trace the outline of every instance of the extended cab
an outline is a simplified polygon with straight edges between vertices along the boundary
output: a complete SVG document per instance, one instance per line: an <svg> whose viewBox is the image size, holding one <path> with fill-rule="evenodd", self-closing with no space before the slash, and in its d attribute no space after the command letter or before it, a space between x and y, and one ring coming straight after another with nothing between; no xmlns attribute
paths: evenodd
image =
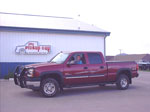
<svg viewBox="0 0 150 112"><path fill-rule="evenodd" d="M138 65L134 62L105 62L105 60L101 52L60 52L53 58L49 62L45 63L34 64L23 66L18 66L15 71L14 76L14 80L15 84L20 86L23 88L28 88L34 90L40 90L44 96L48 97L52 97L59 93L63 88L90 85L99 85L112 84L116 84L117 88L123 90L127 89L132 82L132 78L137 77L138 77Z"/></svg>

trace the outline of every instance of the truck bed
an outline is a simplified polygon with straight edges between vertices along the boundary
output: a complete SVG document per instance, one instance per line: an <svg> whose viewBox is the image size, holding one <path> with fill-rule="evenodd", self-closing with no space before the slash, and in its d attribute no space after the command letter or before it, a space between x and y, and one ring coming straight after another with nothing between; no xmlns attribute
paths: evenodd
<svg viewBox="0 0 150 112"><path fill-rule="evenodd" d="M108 81L112 81L116 80L117 73L122 70L126 69L130 71L132 75L132 79L133 77L137 77L137 70L136 72L137 68L137 63L134 61L107 61L106 63L107 65Z"/></svg>

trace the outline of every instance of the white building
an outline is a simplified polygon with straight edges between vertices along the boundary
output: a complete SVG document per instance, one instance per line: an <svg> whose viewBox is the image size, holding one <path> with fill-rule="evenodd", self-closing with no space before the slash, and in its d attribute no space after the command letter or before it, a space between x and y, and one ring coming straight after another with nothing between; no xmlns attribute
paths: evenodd
<svg viewBox="0 0 150 112"><path fill-rule="evenodd" d="M105 38L110 35L110 32L103 30L92 25L87 24L79 21L72 18L60 17L43 16L37 15L15 14L9 13L0 13L0 77L2 77L10 72L13 72L14 69L17 65L35 63L40 62L44 62L49 60L60 51L101 51L105 56Z"/></svg>

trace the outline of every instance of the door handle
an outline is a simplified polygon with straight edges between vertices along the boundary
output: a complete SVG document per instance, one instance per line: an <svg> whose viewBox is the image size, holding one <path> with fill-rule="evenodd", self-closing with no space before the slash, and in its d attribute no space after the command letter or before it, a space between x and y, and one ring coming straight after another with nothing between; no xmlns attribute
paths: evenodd
<svg viewBox="0 0 150 112"><path fill-rule="evenodd" d="M84 69L88 69L88 67L84 67Z"/></svg>
<svg viewBox="0 0 150 112"><path fill-rule="evenodd" d="M104 66L100 66L100 69L104 69Z"/></svg>

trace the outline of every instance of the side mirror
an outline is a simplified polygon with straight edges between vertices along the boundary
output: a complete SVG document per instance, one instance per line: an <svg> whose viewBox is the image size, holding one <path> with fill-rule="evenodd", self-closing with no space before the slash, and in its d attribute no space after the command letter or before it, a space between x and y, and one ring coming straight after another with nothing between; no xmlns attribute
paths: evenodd
<svg viewBox="0 0 150 112"><path fill-rule="evenodd" d="M68 61L67 64L68 68L69 67L74 64L74 61Z"/></svg>
<svg viewBox="0 0 150 112"><path fill-rule="evenodd" d="M71 63L70 65L70 62L67 62L67 66L70 67Z"/></svg>

